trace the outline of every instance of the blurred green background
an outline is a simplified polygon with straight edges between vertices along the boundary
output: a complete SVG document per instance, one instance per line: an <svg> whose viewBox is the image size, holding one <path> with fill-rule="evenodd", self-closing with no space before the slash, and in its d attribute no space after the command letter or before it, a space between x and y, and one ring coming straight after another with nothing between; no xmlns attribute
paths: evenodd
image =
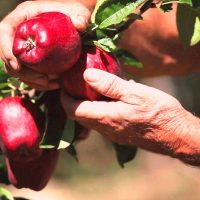
<svg viewBox="0 0 200 200"><path fill-rule="evenodd" d="M107 141L97 133L92 131L88 139L77 144L77 149L79 161L78 163L70 156L66 152L62 152L59 163L54 175L49 184L42 192L36 192L26 189L18 190L11 186L7 187L15 196L22 196L33 200L111 200L109 199L118 200L195 200L200 200L200 173L199 169L186 165L175 159L141 150L140 149L134 161L125 165L124 169L120 168L116 160L115 153L109 142ZM199 107L200 97L199 93L200 87L200 74L195 74L185 77L172 78L168 77L142 79L139 81L146 84L163 90L177 97L181 102L184 107L197 115L200 115L200 105ZM21 1L13 0L0 0L0 17L2 17L16 6Z"/></svg>

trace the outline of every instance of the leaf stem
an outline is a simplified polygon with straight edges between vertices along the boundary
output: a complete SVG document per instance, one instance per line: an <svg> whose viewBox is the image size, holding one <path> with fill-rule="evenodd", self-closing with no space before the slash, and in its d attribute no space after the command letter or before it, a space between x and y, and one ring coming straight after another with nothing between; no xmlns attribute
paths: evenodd
<svg viewBox="0 0 200 200"><path fill-rule="evenodd" d="M178 0L173 1L167 0L169 1L164 1L163 0L162 5L167 5L173 3L180 3L180 1Z"/></svg>
<svg viewBox="0 0 200 200"><path fill-rule="evenodd" d="M98 25L95 24L95 26L90 28L85 32L82 34L82 39L89 35L90 34L98 28Z"/></svg>

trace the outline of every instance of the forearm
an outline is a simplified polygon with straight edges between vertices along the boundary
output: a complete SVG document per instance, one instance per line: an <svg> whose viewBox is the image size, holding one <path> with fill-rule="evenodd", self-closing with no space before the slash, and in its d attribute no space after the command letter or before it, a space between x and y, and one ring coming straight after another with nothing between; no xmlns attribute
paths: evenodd
<svg viewBox="0 0 200 200"><path fill-rule="evenodd" d="M174 152L174 157L176 157L182 160L183 162L198 166L200 166L200 119L196 117L190 113L185 110L183 111L183 115L179 122L179 128L177 133L179 133L179 139L177 145L177 147Z"/></svg>
<svg viewBox="0 0 200 200"><path fill-rule="evenodd" d="M181 160L186 163L196 166L200 166L200 119L199 119L187 111L183 108L179 108L179 109L175 111L171 111L170 113L166 114L165 118L161 117L166 120L163 120L156 124L160 124L157 134L157 139L152 131L150 134L145 136L148 141L148 146L152 136L154 142L151 146L153 151L159 153L165 154L170 156ZM159 121L159 115L157 120Z"/></svg>
<svg viewBox="0 0 200 200"><path fill-rule="evenodd" d="M143 20L138 20L131 25L124 33L121 38L120 45L139 59L143 63L144 67L140 69L130 66L125 66L124 69L127 72L139 77L150 77L164 75L176 76L181 75L185 75L191 73L200 71L199 54L200 48L200 44L198 44L189 48L184 48L179 39L179 35L177 30L176 19L176 9L173 10L167 13L160 12L160 9L150 9L146 11L143 15Z"/></svg>
<svg viewBox="0 0 200 200"><path fill-rule="evenodd" d="M125 145L133 146L137 146L143 149L157 153L163 154L172 157L179 159L184 162L196 166L200 166L200 119L199 119L184 109L179 102L175 100L162 103L161 102L160 106L156 106L156 109L152 107L151 112L143 114L137 115L137 111L134 111L134 116L128 118L129 123L127 125L127 120L123 125L124 131L120 135L118 132L114 131L108 134L109 139L118 143ZM141 109L144 113L147 110Z"/></svg>

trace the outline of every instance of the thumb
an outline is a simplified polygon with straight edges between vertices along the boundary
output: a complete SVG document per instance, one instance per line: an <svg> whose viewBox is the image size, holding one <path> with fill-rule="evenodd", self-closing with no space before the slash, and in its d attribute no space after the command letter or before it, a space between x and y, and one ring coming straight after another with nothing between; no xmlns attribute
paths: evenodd
<svg viewBox="0 0 200 200"><path fill-rule="evenodd" d="M90 19L91 13L88 8L83 5L80 3L74 3L74 5L71 5L72 9L70 11L69 9L67 10L66 8L65 13L68 14L71 18L72 22L78 31L83 32L87 27Z"/></svg>
<svg viewBox="0 0 200 200"><path fill-rule="evenodd" d="M128 85L130 85L128 81L124 80L113 74L106 72L102 70L91 68L87 69L86 69L84 73L84 78L85 80L94 90L103 95L114 99L118 99L122 100L125 94L127 94L127 90L130 86Z"/></svg>

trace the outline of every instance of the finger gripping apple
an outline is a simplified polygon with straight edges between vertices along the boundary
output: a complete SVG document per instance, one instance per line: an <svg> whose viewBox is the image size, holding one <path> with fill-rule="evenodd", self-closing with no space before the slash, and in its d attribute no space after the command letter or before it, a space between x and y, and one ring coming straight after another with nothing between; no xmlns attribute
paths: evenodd
<svg viewBox="0 0 200 200"><path fill-rule="evenodd" d="M45 118L43 114L39 108L34 104L27 100L20 97L7 97L0 101L0 146L6 156L15 160L19 159L21 156L25 160L29 160L34 158L38 156L42 152L39 148L39 143L41 139L43 132L44 132Z"/></svg>
<svg viewBox="0 0 200 200"><path fill-rule="evenodd" d="M28 20L21 23L17 28L13 44L13 53L18 59L20 63L39 72L47 74L59 74L71 67L75 64L78 59L80 55L81 49L81 42L79 34L76 30L69 17L59 12L47 12L38 15Z"/></svg>
<svg viewBox="0 0 200 200"><path fill-rule="evenodd" d="M84 81L83 74L86 68L95 68L103 70L119 76L121 76L122 73L116 58L110 53L106 52L103 50L95 46L90 45L92 46L86 46L82 48L82 52L80 57L77 63L71 68L61 75L61 78L64 91L69 95L76 98L84 100L98 100L104 98L104 97L95 91Z"/></svg>

